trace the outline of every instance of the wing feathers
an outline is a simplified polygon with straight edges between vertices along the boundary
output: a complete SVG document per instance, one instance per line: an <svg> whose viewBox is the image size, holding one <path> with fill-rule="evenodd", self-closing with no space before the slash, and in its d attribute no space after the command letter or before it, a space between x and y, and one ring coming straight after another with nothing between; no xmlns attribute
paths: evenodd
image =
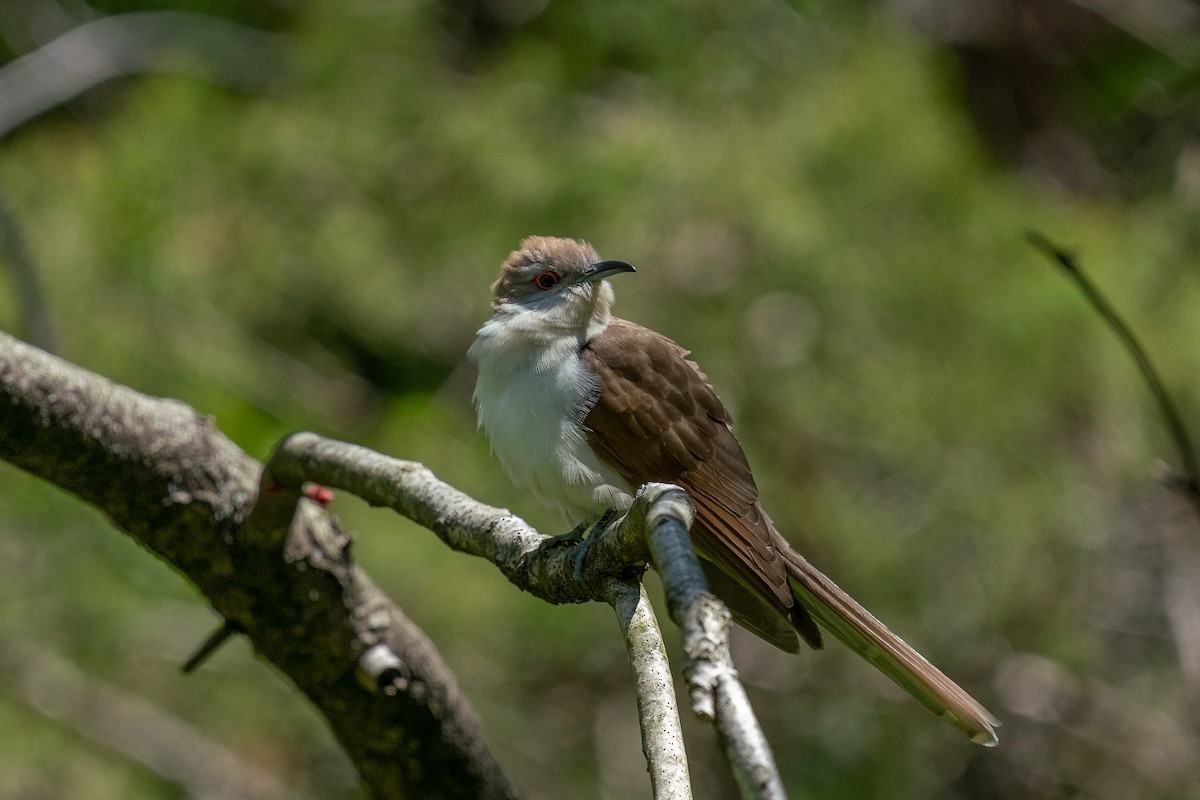
<svg viewBox="0 0 1200 800"><path fill-rule="evenodd" d="M691 533L715 593L726 601L738 622L781 649L794 652L799 645L789 625L815 649L821 646L819 623L937 714L945 718L978 743L995 744L997 722L985 709L788 546L762 510L748 463L731 429L729 415L699 369L686 359L687 351L660 334L616 318L579 353L598 380L598 399L584 420L591 449L635 488L651 480L678 484L690 492L698 513Z"/></svg>
<svg viewBox="0 0 1200 800"><path fill-rule="evenodd" d="M584 421L592 449L634 488L652 480L675 483L690 491L698 512L692 534L699 553L727 574L753 599L740 603L741 621L760 635L778 626L777 616L787 617L812 647L821 647L820 632L793 596L777 543L782 541L758 506L758 492L743 452L730 427L728 413L696 365L686 359L687 351L662 335L616 318L580 352L597 379L600 396ZM775 644L778 636L763 635Z"/></svg>

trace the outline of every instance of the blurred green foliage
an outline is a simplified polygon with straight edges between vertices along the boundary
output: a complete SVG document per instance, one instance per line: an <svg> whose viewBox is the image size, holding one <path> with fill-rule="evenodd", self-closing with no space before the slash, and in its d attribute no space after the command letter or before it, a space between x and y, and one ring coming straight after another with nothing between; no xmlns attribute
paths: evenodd
<svg viewBox="0 0 1200 800"><path fill-rule="evenodd" d="M741 636L737 655L789 787L803 798L1193 797L1200 738L1170 587L1194 579L1196 523L1150 475L1155 458L1173 453L1133 368L1073 290L1023 239L1032 227L1073 248L1143 334L1194 420L1200 328L1194 210L1163 186L1135 201L1070 196L1001 170L981 147L956 100L954 63L871 5L818 2L514 2L487 6L330 0L256 5L215 2L173 3L285 32L281 83L265 94L238 94L194 78L143 76L104 87L104 104L64 108L0 141L0 187L38 262L65 357L123 384L190 403L257 458L288 430L311 429L423 462L481 500L511 507L551 533L570 527L510 490L474 424L464 352L488 310L488 285L504 256L528 233L579 236L640 269L617 283L618 313L665 332L692 350L733 412L771 514L801 550L1004 719L1000 750L971 747L838 646L793 658ZM176 668L215 622L194 590L75 501L3 466L0 473L0 798L176 798L187 791L30 702L25 680L34 652L55 652L97 679L147 699L313 798L357 797L355 778L308 706L238 641L186 680ZM487 565L449 552L425 531L341 495L333 508L356 533L362 564L435 639L476 704L503 762L530 797L648 797L625 656L609 611L599 607L552 608L517 593ZM688 721L697 797L734 797L708 730ZM167 6L164 2L96 4L110 13ZM14 299L0 294L0 327L16 325Z"/></svg>

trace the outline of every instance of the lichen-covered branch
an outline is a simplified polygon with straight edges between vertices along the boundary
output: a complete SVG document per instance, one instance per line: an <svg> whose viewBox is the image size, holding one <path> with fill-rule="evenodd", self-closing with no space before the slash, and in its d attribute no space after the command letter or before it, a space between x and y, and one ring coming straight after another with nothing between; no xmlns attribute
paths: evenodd
<svg viewBox="0 0 1200 800"><path fill-rule="evenodd" d="M610 603L616 612L634 674L635 690L644 754L647 760L654 797L666 800L688 800L692 797L688 766L670 667L659 627L648 597L641 582L629 581L612 581Z"/></svg>
<svg viewBox="0 0 1200 800"><path fill-rule="evenodd" d="M544 537L505 510L486 506L444 483L421 464L395 459L357 445L330 440L311 433L298 433L280 443L267 465L266 476L296 492L308 480L352 492L374 505L387 506L434 531L452 548L491 560L512 583L550 602L578 602L595 599L611 603L618 612L638 681L638 699L644 746L657 797L680 797L687 785L687 770L665 655L658 661L661 644L656 625L637 641L629 628L636 613L648 614L641 592L635 600L630 588L612 576L652 558L662 576L672 617L684 630L689 686L695 713L714 724L725 753L745 798L785 798L772 754L734 669L727 641L732 620L726 607L710 594L688 532L695 512L685 491L668 484L648 484L640 489L628 513L591 543L581 570L576 575L573 552L567 548L538 551Z"/></svg>
<svg viewBox="0 0 1200 800"><path fill-rule="evenodd" d="M375 506L388 507L436 533L452 549L490 560L511 583L545 601L558 604L608 600L608 583L616 574L638 572L648 563L649 553L635 514L628 515L630 523L612 527L588 551L579 576L575 575L575 552L569 547L539 549L546 537L507 510L483 504L441 480L422 464L393 458L361 446L329 439L310 433L296 433L281 441L265 467L268 479L295 492L307 481L350 492Z"/></svg>
<svg viewBox="0 0 1200 800"><path fill-rule="evenodd" d="M645 487L622 522L609 527L589 549L577 576L574 550L570 548L539 549L547 538L507 511L482 504L441 481L422 464L395 459L360 446L327 439L311 433L297 433L281 442L268 462L264 479L296 493L307 480L350 492L375 505L389 507L432 530L452 548L490 560L516 586L552 603L602 600L616 610L633 671L644 750L656 799L685 800L691 796L686 758L670 669L657 622L638 578L648 559L645 535L647 515L668 513L659 508L667 490L679 495L678 488L656 485Z"/></svg>
<svg viewBox="0 0 1200 800"><path fill-rule="evenodd" d="M646 515L649 547L663 580L670 615L684 631L684 646L688 659L685 665L694 714L714 724L725 757L732 770L742 796L748 800L785 800L786 795L773 755L733 664L728 642L732 619L727 607L708 591L706 580L688 532L695 512L685 491L673 486L652 483L643 489L643 494L652 494L656 499Z"/></svg>

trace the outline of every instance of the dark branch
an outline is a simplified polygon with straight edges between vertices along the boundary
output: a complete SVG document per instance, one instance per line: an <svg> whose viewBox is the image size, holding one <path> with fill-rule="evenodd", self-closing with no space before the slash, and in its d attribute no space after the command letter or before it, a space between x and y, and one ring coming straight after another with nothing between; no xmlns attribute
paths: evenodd
<svg viewBox="0 0 1200 800"><path fill-rule="evenodd" d="M36 346L51 352L56 350L56 338L55 329L35 260L30 251L27 240L18 220L7 206L4 196L0 194L0 261L7 266L17 304L21 334Z"/></svg>
<svg viewBox="0 0 1200 800"><path fill-rule="evenodd" d="M665 584L672 615L684 629L693 709L714 725L746 797L782 797L778 773L728 654L729 611L709 593L687 531L694 513L688 495L673 485L644 485L624 520L597 534L580 575L570 548L539 548L545 537L505 510L484 505L439 480L421 464L394 459L362 447L303 433L284 438L263 470L187 406L138 394L0 334L0 433L0 456L96 504L135 539L183 571L207 595L226 622L187 664L194 665L234 632L244 632L260 653L285 671L325 715L369 788L376 797L511 797L516 795L492 759L472 712L431 644L350 561L348 539L319 505L302 498L305 483L313 482L351 491L374 505L386 505L437 533L451 548L489 559L515 585L553 603L605 600L617 609L639 683L639 708L656 796L681 796L687 789L687 771L677 721L667 736L665 714L675 717L669 669L645 596L635 582L653 555Z"/></svg>
<svg viewBox="0 0 1200 800"><path fill-rule="evenodd" d="M372 796L379 798L516 797L515 792L490 753L475 715L430 641L349 559L348 538L319 506L288 490L265 494L256 507L261 466L214 429L212 421L180 402L144 396L0 333L0 457L63 488L105 512L116 525L193 581L223 618L242 628L258 653L281 669L324 715ZM391 667L370 675L375 659L361 659L381 644L395 656Z"/></svg>
<svg viewBox="0 0 1200 800"><path fill-rule="evenodd" d="M1200 460L1192 443L1183 418L1152 363L1148 355L1133 332L1086 274L1082 270L1073 255L1052 243L1040 233L1030 231L1028 235L1030 243L1053 261L1075 282L1087 300L1118 338L1134 360L1151 392L1167 426L1169 434L1178 452L1182 473L1172 477L1171 485L1186 495L1200 513Z"/></svg>

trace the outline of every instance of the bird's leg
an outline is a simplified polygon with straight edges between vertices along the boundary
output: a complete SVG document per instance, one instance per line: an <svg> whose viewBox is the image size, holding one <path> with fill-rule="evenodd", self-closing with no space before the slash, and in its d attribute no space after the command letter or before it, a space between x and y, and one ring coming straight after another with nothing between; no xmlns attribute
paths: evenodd
<svg viewBox="0 0 1200 800"><path fill-rule="evenodd" d="M580 523L571 530L565 533L546 537L538 546L539 555L556 547L564 545L574 546L583 541L589 529L589 523L586 521Z"/></svg>
<svg viewBox="0 0 1200 800"><path fill-rule="evenodd" d="M581 578L584 561L591 546L602 532L606 529L616 516L618 512L614 509L607 509L591 528L587 535L578 544L572 556L573 570L573 576L577 581Z"/></svg>
<svg viewBox="0 0 1200 800"><path fill-rule="evenodd" d="M614 509L609 509L603 513L599 519L589 527L589 523L585 521L566 533L549 537L540 544L538 550L539 555L552 548L562 545L571 545L577 547L572 555L573 577L578 580L581 576L583 564L589 549L598 534L606 529L616 516L618 512Z"/></svg>

